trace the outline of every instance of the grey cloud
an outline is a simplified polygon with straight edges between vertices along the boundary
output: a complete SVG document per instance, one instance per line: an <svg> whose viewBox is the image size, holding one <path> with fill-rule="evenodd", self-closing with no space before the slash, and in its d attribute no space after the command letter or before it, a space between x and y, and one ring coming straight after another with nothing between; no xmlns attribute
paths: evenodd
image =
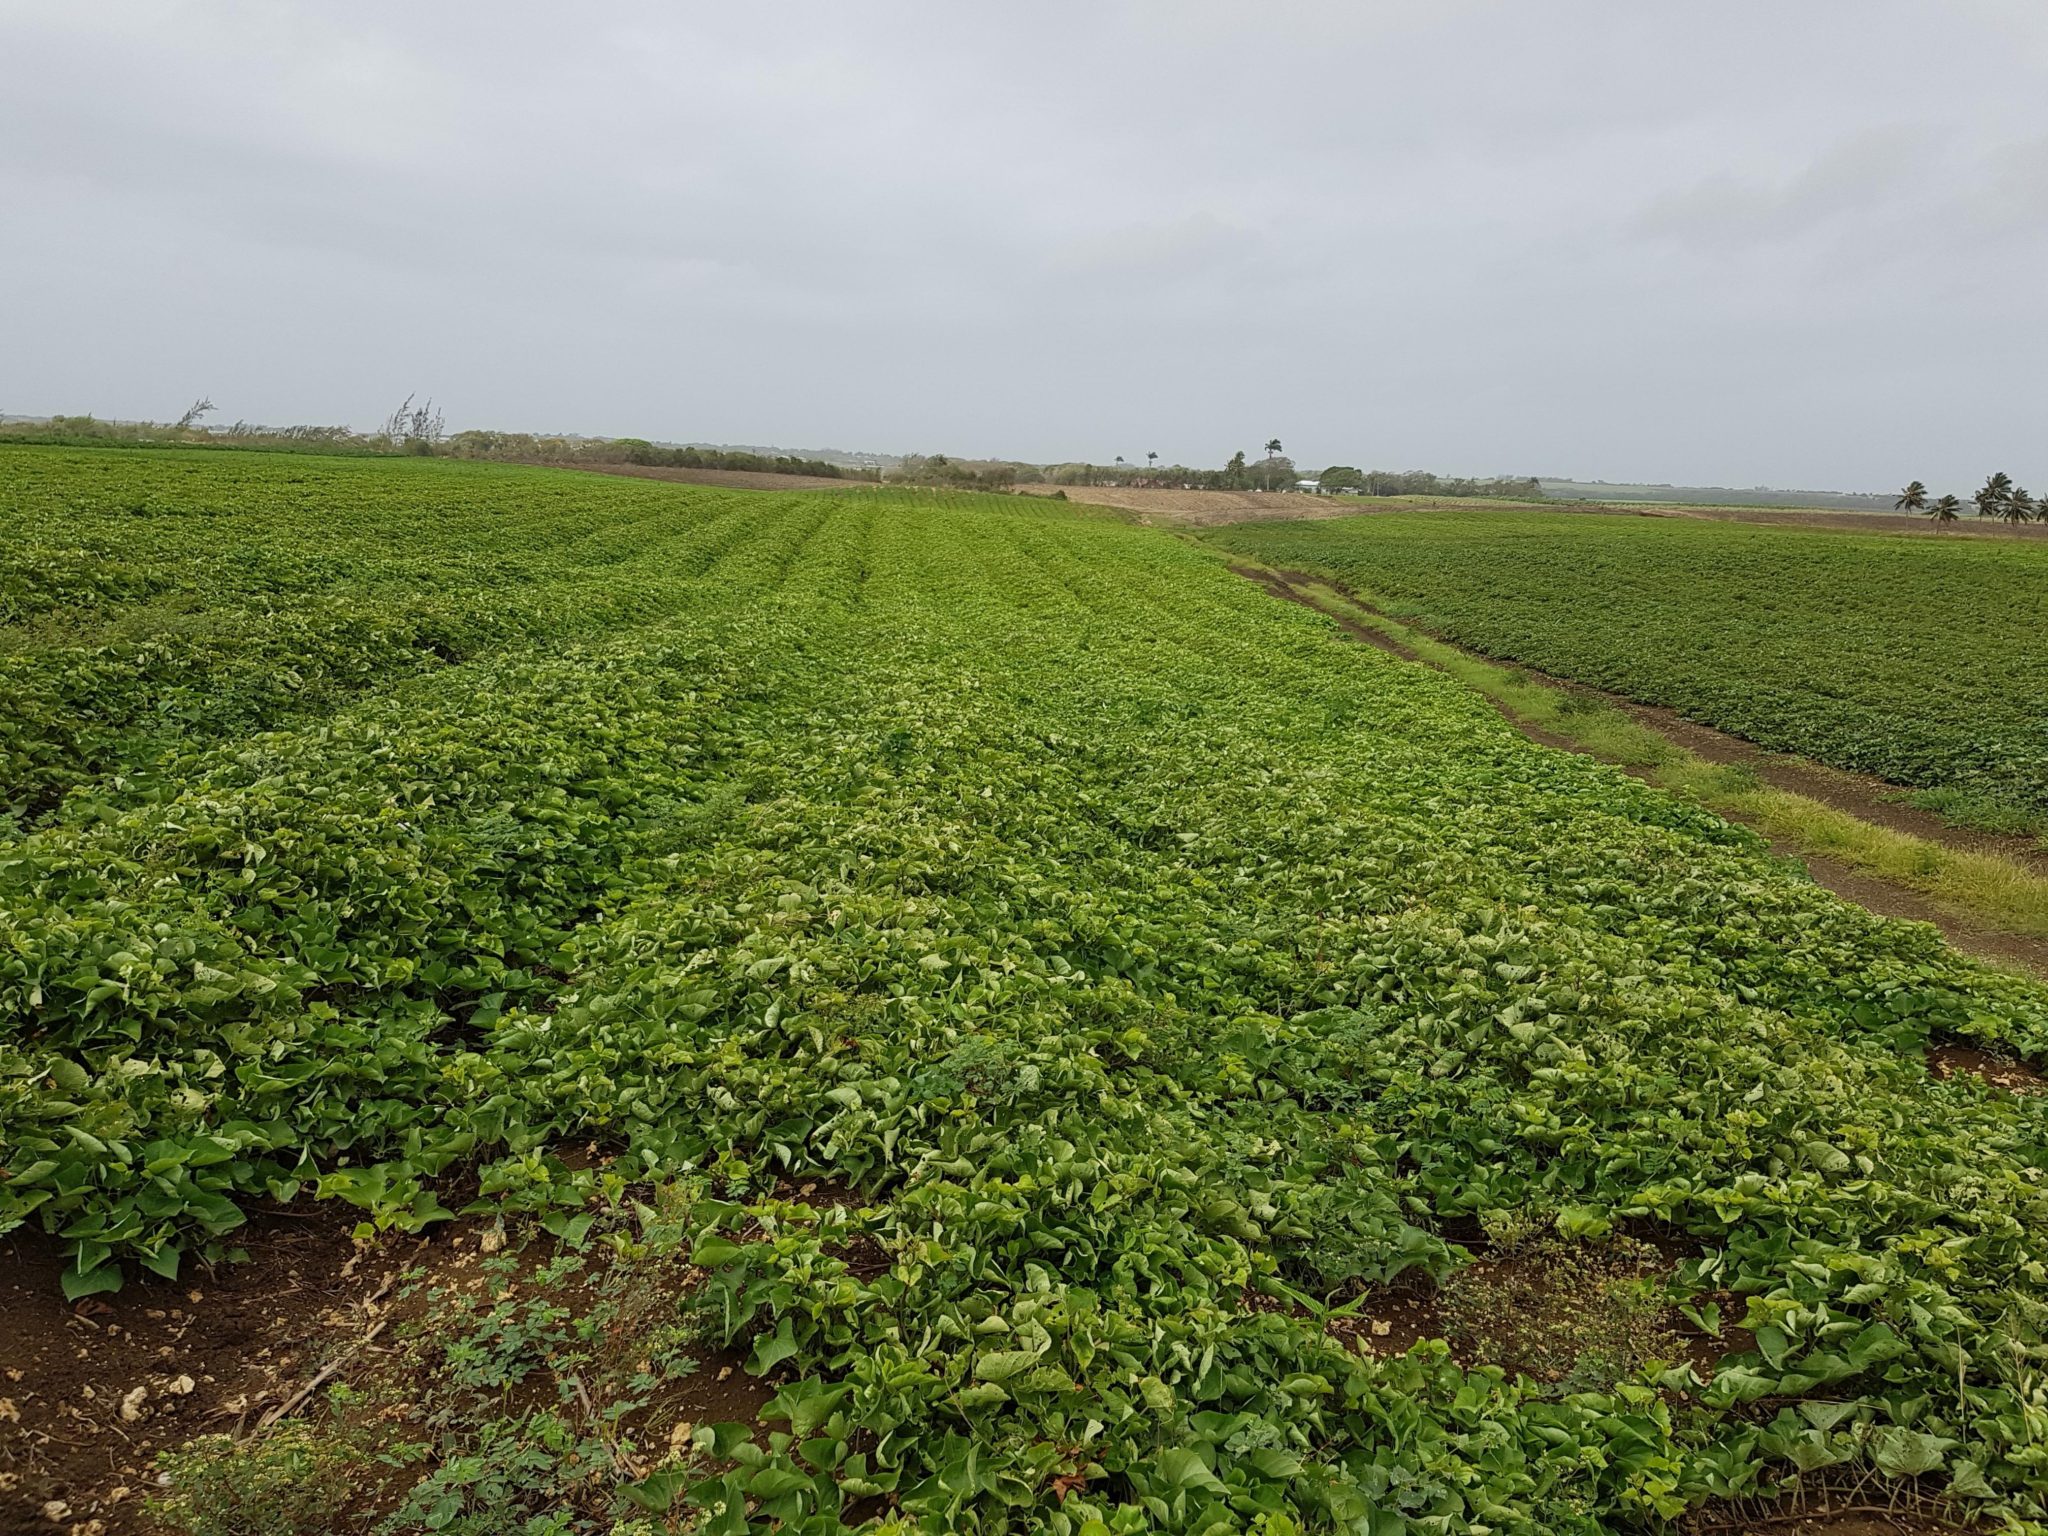
<svg viewBox="0 0 2048 1536"><path fill-rule="evenodd" d="M1861 215L1888 218L1931 180L1932 136L1927 130L1898 125L1863 131L1832 147L1790 175L1770 179L1718 173L1682 191L1660 197L1645 210L1640 224L1646 232L1709 245L1735 245L1796 238Z"/></svg>
<svg viewBox="0 0 2048 1536"><path fill-rule="evenodd" d="M406 388L432 389L459 423L1062 458L1149 450L1209 463L1277 431L1307 461L1879 487L1910 474L1960 481L1996 462L2039 484L2034 348L2048 305L2034 272L2048 246L2048 15L2035 0L1726 0L1712 7L1616 6L1606 0L1228 4L1223 0L952 6L906 0L740 7L625 1L570 11L528 0L311 7L219 0L62 7L0 1L0 409L163 415L201 388L250 418L372 421Z"/></svg>

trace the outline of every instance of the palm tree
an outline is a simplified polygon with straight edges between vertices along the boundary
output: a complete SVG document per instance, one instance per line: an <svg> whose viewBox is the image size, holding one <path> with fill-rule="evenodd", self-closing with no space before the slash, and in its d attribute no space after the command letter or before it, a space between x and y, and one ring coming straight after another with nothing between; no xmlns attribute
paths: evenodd
<svg viewBox="0 0 2048 1536"><path fill-rule="evenodd" d="M2012 482L2009 475L2003 472L1997 472L1990 476L1973 498L1976 505L1978 517L2000 516L2012 491Z"/></svg>
<svg viewBox="0 0 2048 1536"><path fill-rule="evenodd" d="M1945 494L1928 508L1928 515L1934 519L1938 529L1957 522L1962 503L1953 494Z"/></svg>
<svg viewBox="0 0 2048 1536"><path fill-rule="evenodd" d="M2013 487L2007 494L2000 513L2006 522L2017 525L2028 521L2037 515L2038 509L2034 499L2023 487Z"/></svg>
<svg viewBox="0 0 2048 1536"><path fill-rule="evenodd" d="M1265 446L1265 451L1269 459L1276 458L1283 452L1281 440L1276 437L1269 440Z"/></svg>
<svg viewBox="0 0 2048 1536"><path fill-rule="evenodd" d="M1146 455L1148 463L1148 470L1156 467L1156 465L1159 455L1157 451L1148 451Z"/></svg>
<svg viewBox="0 0 2048 1536"><path fill-rule="evenodd" d="M1910 481L1895 501L1895 510L1910 512L1925 512L1928 507L1928 498L1924 483L1917 479Z"/></svg>

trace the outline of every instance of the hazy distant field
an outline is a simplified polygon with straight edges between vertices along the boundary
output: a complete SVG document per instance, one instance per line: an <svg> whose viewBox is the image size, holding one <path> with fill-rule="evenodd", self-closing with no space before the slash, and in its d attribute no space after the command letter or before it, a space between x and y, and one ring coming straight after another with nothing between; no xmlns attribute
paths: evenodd
<svg viewBox="0 0 2048 1536"><path fill-rule="evenodd" d="M1546 496L1558 500L1584 500L1605 502L1775 508L1834 509L1850 511L1892 513L1893 498L1887 495L1841 492L1694 486L1640 483L1586 482L1547 478L1540 481Z"/></svg>
<svg viewBox="0 0 2048 1536"><path fill-rule="evenodd" d="M1221 529L1213 542L1275 565L1331 573L1384 607L1483 652L1674 709L1757 742L1930 792L1950 811L1994 823L2048 819L2048 546L2034 541L1883 537L1700 519L1522 513L1477 508L1432 514L1393 513L1344 520Z"/></svg>

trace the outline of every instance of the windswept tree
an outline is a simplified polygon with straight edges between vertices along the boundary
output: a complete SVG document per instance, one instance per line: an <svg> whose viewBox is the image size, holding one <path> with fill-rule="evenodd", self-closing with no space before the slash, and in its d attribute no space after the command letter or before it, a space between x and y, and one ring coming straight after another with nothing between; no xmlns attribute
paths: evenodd
<svg viewBox="0 0 2048 1536"><path fill-rule="evenodd" d="M1958 519L1962 503L1953 494L1944 494L1927 509L1929 515L1940 529L1955 523Z"/></svg>
<svg viewBox="0 0 2048 1536"><path fill-rule="evenodd" d="M2031 494L2022 487L2015 486L2007 492L2000 514L2007 523L2015 525L2031 521L2038 513L2038 506Z"/></svg>
<svg viewBox="0 0 2048 1536"><path fill-rule="evenodd" d="M415 396L409 395L384 423L381 435L394 445L414 453L430 453L445 437L445 419L430 397L423 405L415 405Z"/></svg>
<svg viewBox="0 0 2048 1536"><path fill-rule="evenodd" d="M1895 501L1895 510L1908 512L1923 513L1928 510L1929 500L1925 485L1917 478L1908 483Z"/></svg>
<svg viewBox="0 0 2048 1536"><path fill-rule="evenodd" d="M1253 468L1252 481L1256 488L1267 491L1291 490L1296 486L1297 472L1292 460L1284 455L1270 455Z"/></svg>
<svg viewBox="0 0 2048 1536"><path fill-rule="evenodd" d="M1276 437L1267 442L1265 446L1265 452L1269 460L1276 459L1284 452L1281 440Z"/></svg>
<svg viewBox="0 0 2048 1536"><path fill-rule="evenodd" d="M176 423L176 430L181 432L192 430L202 417L215 411L216 407L209 397L203 396L193 401Z"/></svg>
<svg viewBox="0 0 2048 1536"><path fill-rule="evenodd" d="M1991 517L2002 516L2012 490L2011 476L2002 471L1991 475L1973 498L1979 517Z"/></svg>

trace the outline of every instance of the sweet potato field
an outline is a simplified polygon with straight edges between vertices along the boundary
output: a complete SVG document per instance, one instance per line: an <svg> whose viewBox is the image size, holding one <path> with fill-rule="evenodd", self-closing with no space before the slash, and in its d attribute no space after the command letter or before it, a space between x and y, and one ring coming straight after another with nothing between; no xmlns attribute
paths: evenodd
<svg viewBox="0 0 2048 1536"><path fill-rule="evenodd" d="M1927 804L1989 829L2048 831L2048 548L2032 541L1875 535L1692 519L1472 510L1232 527L1212 535L1220 546L1280 566L1331 574L1381 606L1481 652L1672 709L1775 750L1795 753L1921 791Z"/></svg>
<svg viewBox="0 0 2048 1536"><path fill-rule="evenodd" d="M2018 1523L2047 1515L2048 1099L1929 1069L1928 1048L1958 1042L2025 1060L2048 1047L2048 993L1829 895L1746 832L1591 761L1531 744L1450 679L1358 644L1169 535L1017 498L879 492L766 496L448 462L0 449L0 764L0 1230L64 1246L69 1296L189 1278L264 1242L269 1211L333 1201L386 1231L508 1215L585 1261L635 1265L677 1243L666 1289L640 1285L622 1359L659 1362L683 1330L773 1392L754 1422L675 1424L650 1385L606 1422L602 1455L564 1457L574 1320L530 1367L561 1390L491 1396L491 1424L345 1398L292 1433L364 1454L394 1502L339 1514L323 1530L1537 1533L1640 1530L1798 1485L1898 1492ZM1620 1343L1489 1333L1472 1287L1509 1272L1539 1312L1545 1274L1591 1275L1635 1326ZM482 1446L532 1455L516 1478L463 1480Z"/></svg>

